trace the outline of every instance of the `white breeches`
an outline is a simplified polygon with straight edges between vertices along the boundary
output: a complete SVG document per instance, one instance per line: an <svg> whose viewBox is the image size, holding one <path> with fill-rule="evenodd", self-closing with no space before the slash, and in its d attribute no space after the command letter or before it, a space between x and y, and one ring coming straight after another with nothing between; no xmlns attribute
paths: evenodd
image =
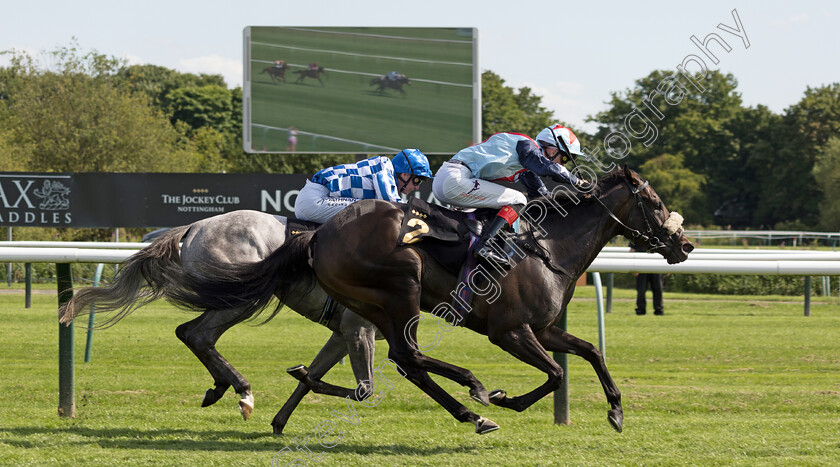
<svg viewBox="0 0 840 467"><path fill-rule="evenodd" d="M445 162L437 172L433 180L433 193L438 201L461 207L478 208L500 208L506 205L523 205L527 204L527 199L522 192L488 181L474 178L469 168L463 165L449 162Z"/></svg>
<svg viewBox="0 0 840 467"><path fill-rule="evenodd" d="M354 198L340 197L330 197L328 189L320 184L307 180L305 185L301 190L298 195L295 202L295 215L296 219L311 221L319 223L325 223L343 209L358 200Z"/></svg>

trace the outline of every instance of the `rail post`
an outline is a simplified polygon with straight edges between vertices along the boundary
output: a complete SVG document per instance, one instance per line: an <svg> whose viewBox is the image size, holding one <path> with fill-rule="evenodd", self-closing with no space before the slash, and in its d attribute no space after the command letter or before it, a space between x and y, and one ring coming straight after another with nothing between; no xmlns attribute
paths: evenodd
<svg viewBox="0 0 840 467"><path fill-rule="evenodd" d="M32 305L32 263L25 263L24 267L25 271L25 308L29 309Z"/></svg>
<svg viewBox="0 0 840 467"><path fill-rule="evenodd" d="M72 321L66 325L59 323L59 403L58 412L61 417L75 418L74 373L74 325ZM72 281L72 271L70 263L56 263L58 301L59 307L70 300L73 296Z"/></svg>
<svg viewBox="0 0 840 467"><path fill-rule="evenodd" d="M95 305L91 305L88 322L84 360L85 363L90 363L91 358L93 331L95 322ZM96 268L93 281L93 287L98 287L100 282L104 265L103 263L99 263Z"/></svg>
<svg viewBox="0 0 840 467"><path fill-rule="evenodd" d="M805 276L804 287L804 295L805 293L804 302L804 316L809 318L810 314L811 288L811 276Z"/></svg>
<svg viewBox="0 0 840 467"><path fill-rule="evenodd" d="M555 352L553 354L554 360L559 364L563 372L563 376L560 387L554 391L554 424L571 425L570 415L569 390L568 354ZM567 328L567 310L563 310L562 316L557 326L566 332Z"/></svg>

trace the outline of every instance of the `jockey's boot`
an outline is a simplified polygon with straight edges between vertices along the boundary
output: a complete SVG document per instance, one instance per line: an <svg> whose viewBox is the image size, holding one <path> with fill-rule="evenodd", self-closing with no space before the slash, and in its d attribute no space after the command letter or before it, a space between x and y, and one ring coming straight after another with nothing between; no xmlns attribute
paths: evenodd
<svg viewBox="0 0 840 467"><path fill-rule="evenodd" d="M515 209L509 206L505 206L500 211L493 219L482 234L481 238L474 248L474 255L478 258L490 263L497 265L505 270L510 270L512 266L508 250L512 250L503 239L498 241L502 231L506 226L510 226L518 218L518 214ZM499 247L495 248L491 247L491 242L495 242Z"/></svg>

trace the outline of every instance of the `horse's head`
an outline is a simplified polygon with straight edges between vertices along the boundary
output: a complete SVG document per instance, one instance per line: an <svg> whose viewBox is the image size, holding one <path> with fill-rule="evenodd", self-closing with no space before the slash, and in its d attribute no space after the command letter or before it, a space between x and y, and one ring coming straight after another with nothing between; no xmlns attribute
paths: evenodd
<svg viewBox="0 0 840 467"><path fill-rule="evenodd" d="M635 172L625 167L623 173L629 195L633 200L622 234L634 243L637 250L655 252L661 254L669 264L673 264L685 261L694 247L685 235L682 225L683 219L678 213L669 211L652 187Z"/></svg>

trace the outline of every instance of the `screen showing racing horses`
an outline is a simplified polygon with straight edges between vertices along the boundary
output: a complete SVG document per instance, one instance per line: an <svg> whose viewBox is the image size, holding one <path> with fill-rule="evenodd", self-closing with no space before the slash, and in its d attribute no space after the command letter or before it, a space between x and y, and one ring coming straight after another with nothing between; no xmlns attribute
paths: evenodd
<svg viewBox="0 0 840 467"><path fill-rule="evenodd" d="M417 148L427 154L451 154L480 140L480 76L477 64L477 30L473 28L247 27L244 32L243 141L246 152L291 153L395 153L404 148Z"/></svg>

